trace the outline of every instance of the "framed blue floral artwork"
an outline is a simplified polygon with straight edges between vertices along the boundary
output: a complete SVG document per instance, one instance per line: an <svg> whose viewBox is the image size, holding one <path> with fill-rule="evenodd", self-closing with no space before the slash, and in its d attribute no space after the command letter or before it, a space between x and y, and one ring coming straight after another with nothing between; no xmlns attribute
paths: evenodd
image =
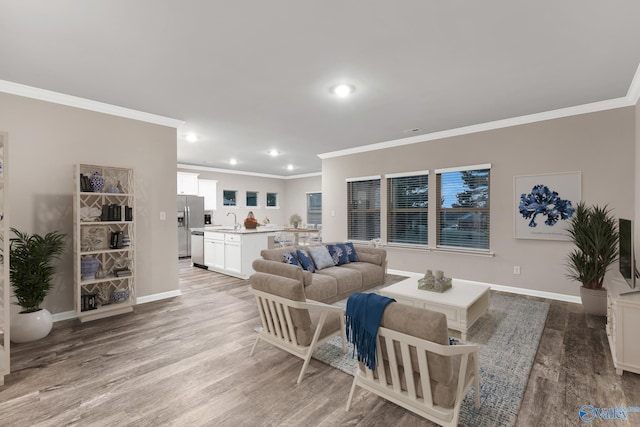
<svg viewBox="0 0 640 427"><path fill-rule="evenodd" d="M581 172L571 172L518 176L514 176L514 192L515 210L514 217L516 238L570 241L567 231L569 221L575 212L575 207L581 199Z"/></svg>

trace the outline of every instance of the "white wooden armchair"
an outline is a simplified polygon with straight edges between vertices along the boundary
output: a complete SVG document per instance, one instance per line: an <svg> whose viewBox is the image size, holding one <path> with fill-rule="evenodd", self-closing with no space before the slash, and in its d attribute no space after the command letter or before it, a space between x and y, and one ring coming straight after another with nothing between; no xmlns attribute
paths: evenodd
<svg viewBox="0 0 640 427"><path fill-rule="evenodd" d="M253 355L259 341L263 340L304 360L297 382L301 381L309 364L313 352L317 346L323 343L333 336L340 335L342 339L343 352L346 351L344 331L344 309L306 299L302 282L292 279L265 273L255 273L250 278L251 291L255 296L262 325L249 356Z"/></svg>
<svg viewBox="0 0 640 427"><path fill-rule="evenodd" d="M461 405L467 390L475 384L475 406L479 407L479 391L477 345L449 345L446 318L444 314L392 302L385 310L378 333L377 344L378 367L374 372L361 364L355 376L345 410L349 411L357 385L438 424L445 426L457 426ZM409 371L413 375L404 375Z"/></svg>

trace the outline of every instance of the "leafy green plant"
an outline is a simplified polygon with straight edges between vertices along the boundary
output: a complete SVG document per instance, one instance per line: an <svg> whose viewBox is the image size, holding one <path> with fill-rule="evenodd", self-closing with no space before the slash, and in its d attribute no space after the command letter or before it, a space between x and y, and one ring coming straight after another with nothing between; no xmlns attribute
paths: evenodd
<svg viewBox="0 0 640 427"><path fill-rule="evenodd" d="M594 289L602 289L605 274L610 265L616 261L618 256L618 242L619 236L615 219L606 205L602 207L597 205L587 206L583 201L577 204L575 214L571 217L568 232L576 248L571 251L568 256L568 265L569 272L568 277L581 283L585 288Z"/></svg>
<svg viewBox="0 0 640 427"><path fill-rule="evenodd" d="M289 220L291 225L292 224L296 223L298 224L302 222L302 219L300 215L295 213L291 215Z"/></svg>
<svg viewBox="0 0 640 427"><path fill-rule="evenodd" d="M43 237L37 234L31 235L19 231L14 228L10 229L17 236L10 239L10 279L17 302L23 309L22 313L39 311L43 301L51 287L51 283L54 272L54 268L51 264L54 259L58 258L64 251L64 241L66 234L56 231L48 233Z"/></svg>

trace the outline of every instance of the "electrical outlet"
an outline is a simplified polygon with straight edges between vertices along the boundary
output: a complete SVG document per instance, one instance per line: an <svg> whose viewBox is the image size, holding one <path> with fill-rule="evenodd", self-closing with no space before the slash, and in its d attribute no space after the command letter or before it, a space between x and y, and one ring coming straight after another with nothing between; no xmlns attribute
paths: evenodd
<svg viewBox="0 0 640 427"><path fill-rule="evenodd" d="M160 220L162 221L166 220L166 212L162 211L160 213Z"/></svg>
<svg viewBox="0 0 640 427"><path fill-rule="evenodd" d="M518 275L522 274L521 273L521 269L520 266L514 266L513 269L513 274Z"/></svg>

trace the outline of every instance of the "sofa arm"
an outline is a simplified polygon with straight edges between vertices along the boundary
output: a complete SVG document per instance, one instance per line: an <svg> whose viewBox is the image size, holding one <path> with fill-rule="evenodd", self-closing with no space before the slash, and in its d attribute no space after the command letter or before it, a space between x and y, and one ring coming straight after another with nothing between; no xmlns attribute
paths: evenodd
<svg viewBox="0 0 640 427"><path fill-rule="evenodd" d="M358 257L359 261L372 263L378 265L382 266L386 266L386 249L377 248L370 246L359 245L355 245L356 253Z"/></svg>
<svg viewBox="0 0 640 427"><path fill-rule="evenodd" d="M257 259L253 261L252 266L255 271L284 277L302 282L303 282L303 270L298 266L293 265L281 262L264 260L265 259Z"/></svg>

